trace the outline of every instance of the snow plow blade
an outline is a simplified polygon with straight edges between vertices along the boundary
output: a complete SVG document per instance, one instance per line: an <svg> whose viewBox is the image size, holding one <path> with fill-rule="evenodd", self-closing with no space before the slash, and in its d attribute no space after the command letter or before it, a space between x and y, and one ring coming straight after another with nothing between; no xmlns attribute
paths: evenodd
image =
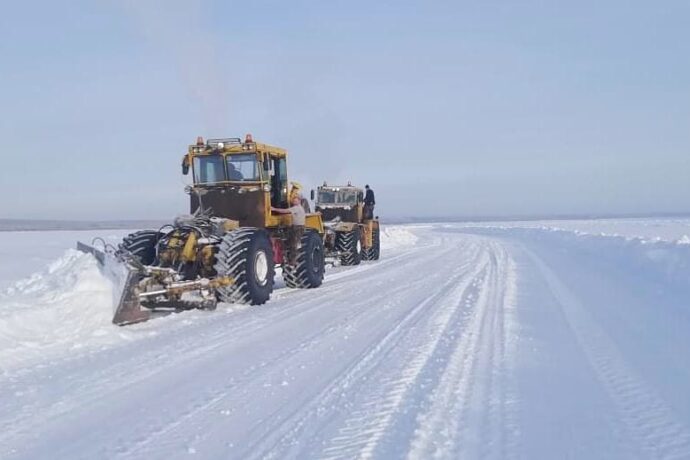
<svg viewBox="0 0 690 460"><path fill-rule="evenodd" d="M94 256L105 275L114 282L113 297L114 312L112 322L117 325L126 325L146 321L150 318L151 312L143 309L140 303L137 290L138 284L142 277L138 269L131 266L124 258L118 257L115 253L100 249L77 241L77 249L82 252L90 254Z"/></svg>
<svg viewBox="0 0 690 460"><path fill-rule="evenodd" d="M79 251L93 255L98 262L103 274L114 282L113 297L114 312L112 322L122 326L147 321L156 312L162 314L194 309L214 310L217 304L217 289L232 285L235 281L231 276L219 276L212 279L200 278L191 280L185 279L173 268L142 264L137 258L127 251L119 250L104 243L102 249L79 242L76 247Z"/></svg>

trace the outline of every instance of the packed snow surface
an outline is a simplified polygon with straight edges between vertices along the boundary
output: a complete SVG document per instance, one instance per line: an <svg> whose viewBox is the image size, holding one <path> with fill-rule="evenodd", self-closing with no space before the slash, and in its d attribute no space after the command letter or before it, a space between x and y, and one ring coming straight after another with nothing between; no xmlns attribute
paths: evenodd
<svg viewBox="0 0 690 460"><path fill-rule="evenodd" d="M88 232L18 232L3 241L0 251L16 268L1 267L4 289L0 295L0 458L7 459L329 458L493 459L512 458L635 458L690 459L690 246L682 238L689 233L686 220L391 225L383 229L381 261L329 269L323 286L315 290L290 290L280 284L270 303L259 307L222 305L214 312L189 311L124 328L111 325L113 284L91 257L69 249L76 239L91 240ZM105 233L112 241L127 232Z"/></svg>

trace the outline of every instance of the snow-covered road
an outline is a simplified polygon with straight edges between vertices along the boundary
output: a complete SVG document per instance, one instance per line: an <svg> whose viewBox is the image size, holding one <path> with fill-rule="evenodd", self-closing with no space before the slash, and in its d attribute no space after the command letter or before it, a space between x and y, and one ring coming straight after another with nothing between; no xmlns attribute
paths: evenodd
<svg viewBox="0 0 690 460"><path fill-rule="evenodd" d="M624 246L602 236L597 241L531 229L466 228L454 225L391 227L381 262L329 270L324 287L311 291L280 289L268 305L249 308L224 307L214 312L187 312L124 329L99 325L100 334L79 336L79 346L30 341L31 334L51 335L50 326L15 334L8 327L37 314L24 304L40 289L15 289L0 298L0 344L13 351L0 366L0 459L184 458L255 459L452 458L690 458L690 307L689 246ZM72 256L83 271L93 270L82 257ZM2 308L18 310L3 324ZM649 249L651 256L646 266L639 255ZM75 299L64 295L48 299Z"/></svg>

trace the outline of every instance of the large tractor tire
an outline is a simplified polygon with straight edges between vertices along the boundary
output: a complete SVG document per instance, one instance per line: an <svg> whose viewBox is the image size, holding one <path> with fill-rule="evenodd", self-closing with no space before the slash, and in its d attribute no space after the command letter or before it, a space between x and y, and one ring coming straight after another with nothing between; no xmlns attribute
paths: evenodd
<svg viewBox="0 0 690 460"><path fill-rule="evenodd" d="M260 305L268 301L273 290L275 270L272 245L269 237L265 230L254 228L242 228L227 233L219 246L214 267L219 276L231 276L235 282L231 285L217 289L217 297L221 302Z"/></svg>
<svg viewBox="0 0 690 460"><path fill-rule="evenodd" d="M380 256L380 230L381 229L377 228L373 230L374 250L374 259L372 260L379 260Z"/></svg>
<svg viewBox="0 0 690 460"><path fill-rule="evenodd" d="M351 232L337 232L336 235L335 247L337 251L341 253L340 259L341 265L348 266L360 264L361 258L361 244L359 228L355 227Z"/></svg>
<svg viewBox="0 0 690 460"><path fill-rule="evenodd" d="M298 251L296 265L292 266L287 264L283 265L283 276L286 286L294 288L315 288L320 286L323 280L325 267L325 257L323 241L320 235L316 231L310 230L306 230L301 240L301 247Z"/></svg>
<svg viewBox="0 0 690 460"><path fill-rule="evenodd" d="M154 230L142 230L130 234L123 239L119 246L119 251L124 251L134 256L138 261L144 265L150 265L154 264L157 254L156 247L158 242L163 235L162 233Z"/></svg>
<svg viewBox="0 0 690 460"><path fill-rule="evenodd" d="M379 259L380 255L380 232L379 228L374 228L372 235L372 246L369 248L364 248L362 251L362 260L371 261Z"/></svg>

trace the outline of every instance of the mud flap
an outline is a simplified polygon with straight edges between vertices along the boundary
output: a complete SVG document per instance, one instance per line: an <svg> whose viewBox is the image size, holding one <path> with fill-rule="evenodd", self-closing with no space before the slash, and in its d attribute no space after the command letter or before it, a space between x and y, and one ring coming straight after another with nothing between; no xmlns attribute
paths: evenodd
<svg viewBox="0 0 690 460"><path fill-rule="evenodd" d="M96 259L104 275L113 282L113 301L114 309L112 322L117 325L126 325L145 321L150 318L150 311L142 309L138 296L137 289L141 276L138 271L130 266L126 261L119 258L114 254L77 241L77 249L82 252L92 254Z"/></svg>

